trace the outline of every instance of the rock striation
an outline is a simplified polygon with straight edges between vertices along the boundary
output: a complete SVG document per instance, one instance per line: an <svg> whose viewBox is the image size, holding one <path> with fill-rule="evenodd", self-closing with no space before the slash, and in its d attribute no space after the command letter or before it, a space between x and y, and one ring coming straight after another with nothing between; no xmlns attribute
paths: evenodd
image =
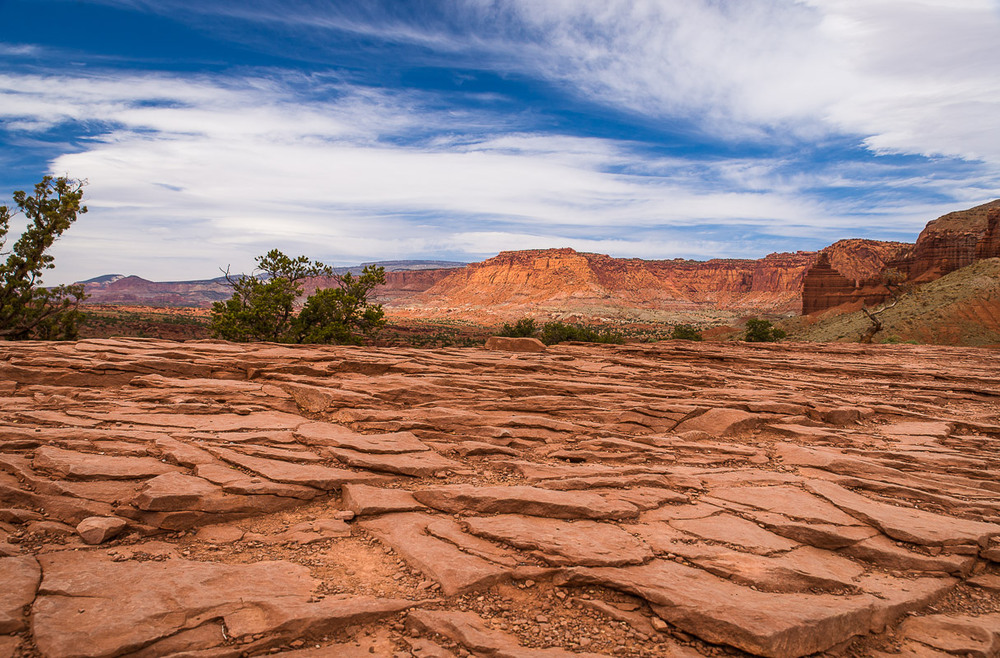
<svg viewBox="0 0 1000 658"><path fill-rule="evenodd" d="M515 656L519 657L752 655L791 658L829 651L855 656L996 655L1000 612L1000 421L996 406L1000 383L990 350L945 347L665 342L617 346L557 345L538 353L461 348L426 350L116 339L57 343L5 343L0 364L0 656L59 658L121 656Z"/></svg>
<svg viewBox="0 0 1000 658"><path fill-rule="evenodd" d="M882 282L883 273L891 270L901 275L904 282L913 285L927 283L981 260L1000 257L1000 199L968 210L950 213L928 223L914 245L903 247L890 257L878 271L862 276L822 259L810 268L803 280L802 313L806 315L820 312L836 307L855 307L880 303L890 297L890 292Z"/></svg>
<svg viewBox="0 0 1000 658"><path fill-rule="evenodd" d="M493 321L540 313L588 316L642 315L641 311L668 312L726 311L739 314L793 311L801 306L803 277L820 256L819 252L775 253L760 259L715 259L707 261L622 259L565 248L504 252L493 258L457 269L413 299L398 299L392 306L395 314L439 316ZM907 245L867 240L844 240L821 252L845 272L857 278L867 278L879 271Z"/></svg>

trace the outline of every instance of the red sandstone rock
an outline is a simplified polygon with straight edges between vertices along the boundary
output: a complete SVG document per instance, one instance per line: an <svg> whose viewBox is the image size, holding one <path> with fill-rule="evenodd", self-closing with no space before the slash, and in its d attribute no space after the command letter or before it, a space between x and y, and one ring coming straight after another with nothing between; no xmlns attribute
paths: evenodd
<svg viewBox="0 0 1000 658"><path fill-rule="evenodd" d="M916 284L929 282L982 259L1000 256L1000 199L968 210L950 213L928 223L912 247L900 249L883 261L885 266L880 271L894 270L903 274L906 282ZM889 297L889 290L879 282L880 272L868 272L864 275L840 272L825 259L821 260L806 273L803 283L802 314L815 313L846 304L877 304Z"/></svg>
<svg viewBox="0 0 1000 658"><path fill-rule="evenodd" d="M603 308L619 312L623 309L675 310L708 307L759 313L761 309L784 311L800 307L802 278L818 257L815 252L772 254L760 260L711 260L707 261L616 259L602 254L582 253L567 248L503 252L493 258L457 269L415 298L394 302L391 312L419 315L432 308L438 315L446 308L450 316L484 321L494 317L511 318L537 314L537 308L556 308L571 312L580 308L591 314ZM857 240L828 247L839 265L853 276L866 277L879 270L889 254L897 254L902 244Z"/></svg>
<svg viewBox="0 0 1000 658"><path fill-rule="evenodd" d="M947 654L970 656L977 658L989 658L1000 654L1000 613L979 616L963 615L935 615L924 617L913 617L906 620L900 626L900 633L906 638L934 648Z"/></svg>
<svg viewBox="0 0 1000 658"><path fill-rule="evenodd" d="M43 446L35 451L33 463L35 468L55 473L68 479L77 480L95 480L144 479L176 471L176 467L161 462L153 458L108 456L70 451L48 446Z"/></svg>
<svg viewBox="0 0 1000 658"><path fill-rule="evenodd" d="M985 547L990 537L1000 536L1000 525L947 517L919 510L892 506L865 498L833 483L816 481L805 484L807 489L823 497L855 517L878 528L891 537L902 541L929 546L965 546Z"/></svg>
<svg viewBox="0 0 1000 658"><path fill-rule="evenodd" d="M100 544L120 534L127 527L127 522L123 519L111 517L89 517L82 521L76 526L76 530L85 543L92 545Z"/></svg>
<svg viewBox="0 0 1000 658"><path fill-rule="evenodd" d="M294 498L305 500L313 498L319 495L320 491L313 487L272 481L258 476L256 477L217 462L205 464L196 464L194 471L195 475L221 487L224 492L233 494L252 495L271 495Z"/></svg>
<svg viewBox="0 0 1000 658"><path fill-rule="evenodd" d="M681 423L675 428L675 432L701 431L713 436L722 436L752 428L760 424L762 420L758 415L737 409L717 408L707 410L702 414Z"/></svg>
<svg viewBox="0 0 1000 658"><path fill-rule="evenodd" d="M398 454L374 454L345 449L333 448L327 448L326 453L346 465L371 471L389 473L394 473L418 477L432 476L438 473L451 473L465 470L463 464L447 458L433 451L418 452Z"/></svg>
<svg viewBox="0 0 1000 658"><path fill-rule="evenodd" d="M23 615L23 609L35 599L36 590L40 581L41 575L39 564L33 556L22 556L20 557L0 557L0 571L3 575L3 585L0 589L0 633L12 633L20 631L26 627Z"/></svg>
<svg viewBox="0 0 1000 658"><path fill-rule="evenodd" d="M438 582L446 595L452 595L495 583L509 576L509 568L465 552L455 545L427 534L427 526L434 520L432 516L420 513L387 514L378 518L359 522L362 527L375 534L426 575Z"/></svg>
<svg viewBox="0 0 1000 658"><path fill-rule="evenodd" d="M524 352L533 353L544 352L547 348L541 341L535 338L522 337L518 338L495 336L491 336L486 340L485 349L496 351Z"/></svg>
<svg viewBox="0 0 1000 658"><path fill-rule="evenodd" d="M430 507L451 513L480 513L523 514L553 518L570 519L615 519L635 517L638 513L638 508L632 504L609 500L597 494L581 492L562 492L530 487L474 487L462 485L428 489L414 492L414 497L420 502Z"/></svg>
<svg viewBox="0 0 1000 658"><path fill-rule="evenodd" d="M275 460L252 457L221 448L213 448L213 452L226 461L255 472L275 482L308 486L324 490L336 490L346 483L369 482L379 481L381 477L370 474L309 464L296 464Z"/></svg>
<svg viewBox="0 0 1000 658"><path fill-rule="evenodd" d="M376 454L389 454L428 451L429 447L411 432L400 432L371 435L358 434L342 426L329 423L304 423L298 427L295 433L305 443L310 445L343 448Z"/></svg>
<svg viewBox="0 0 1000 658"><path fill-rule="evenodd" d="M534 552L551 565L603 566L618 566L641 563L653 557L652 553L635 538L614 525L589 521L568 522L560 520L512 515L501 515L492 517L473 517L464 519L464 524L471 533Z"/></svg>
<svg viewBox="0 0 1000 658"><path fill-rule="evenodd" d="M314 585L306 567L285 562L262 562L246 565L230 565L173 560L144 562L112 562L101 554L64 552L42 556L44 575L33 610L35 620L34 639L43 655L69 658L121 655L222 618L229 637L241 639L268 632L274 638L294 639L308 633L324 633L368 619L384 616L409 607L411 602L391 600L352 599L308 602ZM205 644L191 649L206 649L221 645L225 635L208 634Z"/></svg>
<svg viewBox="0 0 1000 658"><path fill-rule="evenodd" d="M74 343L13 343L5 346L0 387L0 552L21 559L68 562L44 571L43 590L32 606L34 583L16 603L0 592L7 623L29 626L0 647L2 652L228 656L293 650L333 655L349 646L388 654L406 647L435 652L434 637L403 637L400 627L375 620L394 599L443 613L476 612L487 629L508 625L507 655L556 655L570 651L680 655L669 637L683 633L767 655L796 656L865 633L864 643L841 649L876 656L899 637L904 650L936 651L895 627L902 614L927 615L931 603L962 581L995 588L987 578L1000 554L1000 497L996 490L996 373L982 350L914 346L658 344L552 346L541 361L491 351L341 348L117 339ZM327 449L350 450L375 461L444 455L460 466L449 477L440 472L388 479L366 470L331 469ZM82 545L72 528L89 516L128 518L133 534L105 551ZM696 429L677 435L673 426L712 409L741 411L764 423L715 437ZM317 389L365 393L356 407L307 412L280 385L288 381ZM97 459L92 479L78 479L32 458L37 451L63 456L62 464ZM981 615L988 592L947 598L949 615ZM374 477L385 486L412 488L442 509L429 512L408 490L335 483ZM168 472L139 477L118 458L168 466ZM645 564L580 568L571 564L617 564L631 556ZM455 635L458 655L476 641ZM650 605L668 621L649 619ZM449 598L421 603L439 591Z"/></svg>
<svg viewBox="0 0 1000 658"><path fill-rule="evenodd" d="M386 489L359 484L345 484L342 489L342 494L344 507L359 516L366 516L397 512L415 511L425 509L423 505L416 500L410 492L404 490Z"/></svg>

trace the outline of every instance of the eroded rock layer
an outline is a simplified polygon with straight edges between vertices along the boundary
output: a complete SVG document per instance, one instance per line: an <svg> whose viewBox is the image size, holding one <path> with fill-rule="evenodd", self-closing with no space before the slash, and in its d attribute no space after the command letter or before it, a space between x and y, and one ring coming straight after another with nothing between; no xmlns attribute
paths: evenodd
<svg viewBox="0 0 1000 658"><path fill-rule="evenodd" d="M623 259L565 248L503 252L495 257L454 270L411 299L398 295L389 301L393 314L436 317L443 316L489 322L528 315L630 316L643 317L643 312L695 313L703 311L738 313L788 312L801 308L803 277L820 256L819 252L774 253L760 259L713 259L708 261ZM897 257L909 244L856 239L840 241L822 251L841 273L853 279L864 279L877 275L889 260Z"/></svg>
<svg viewBox="0 0 1000 658"><path fill-rule="evenodd" d="M131 340L3 344L0 375L0 656L491 656L675 656L754 655L789 658L825 651L858 656L997 655L1000 606L1000 413L995 351L920 346L766 345L668 343L619 346L559 345L540 352L297 347Z"/></svg>
<svg viewBox="0 0 1000 658"><path fill-rule="evenodd" d="M855 268L830 262L822 258L806 272L803 280L802 313L806 315L838 307L859 307L879 303L890 297L890 291L883 283L887 274L896 284L905 283L912 285L928 283L981 260L1000 257L1000 199L968 210L950 213L928 223L914 245L905 245L883 262L883 266L876 271L863 274Z"/></svg>

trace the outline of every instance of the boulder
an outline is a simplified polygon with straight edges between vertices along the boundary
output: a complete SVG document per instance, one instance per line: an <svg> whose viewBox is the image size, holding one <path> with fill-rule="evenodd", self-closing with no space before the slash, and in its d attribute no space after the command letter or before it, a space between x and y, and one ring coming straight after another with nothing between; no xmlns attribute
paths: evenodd
<svg viewBox="0 0 1000 658"><path fill-rule="evenodd" d="M485 349L496 351L506 351L528 353L538 353L546 351L546 345L536 338L524 337L511 337L491 336L486 340Z"/></svg>
<svg viewBox="0 0 1000 658"><path fill-rule="evenodd" d="M115 537L123 531L127 526L126 520L115 517L88 517L82 521L76 526L76 530L85 543L92 545L100 544Z"/></svg>

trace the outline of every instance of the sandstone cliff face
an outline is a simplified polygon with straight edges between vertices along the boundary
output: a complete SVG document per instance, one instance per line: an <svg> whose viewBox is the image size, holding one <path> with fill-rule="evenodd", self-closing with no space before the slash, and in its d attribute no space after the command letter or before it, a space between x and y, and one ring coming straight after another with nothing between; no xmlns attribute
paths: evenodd
<svg viewBox="0 0 1000 658"><path fill-rule="evenodd" d="M916 282L929 281L971 264L976 260L977 245L986 237L990 229L990 218L1000 211L1000 199L971 209L947 214L929 223L921 233L913 250L898 265L908 276L909 280Z"/></svg>
<svg viewBox="0 0 1000 658"><path fill-rule="evenodd" d="M890 292L878 281L881 271L911 249L912 245L904 243L853 239L839 241L824 250L818 260L804 275L802 289L802 314L806 315L845 305L876 304L884 300Z"/></svg>
<svg viewBox="0 0 1000 658"><path fill-rule="evenodd" d="M819 252L775 253L761 259L715 259L707 261L622 259L565 248L504 252L491 259L452 271L421 295L395 304L395 313L441 315L477 320L510 318L528 314L626 315L637 310L674 311L709 309L748 314L799 310L805 273L819 258ZM863 277L879 271L887 261L907 245L852 239L827 248L830 257L853 276Z"/></svg>
<svg viewBox="0 0 1000 658"><path fill-rule="evenodd" d="M870 265L879 262L879 258L861 258L869 266L866 270L847 263L819 262L806 274L803 286L802 312L807 315L840 306L847 308L880 303L891 293L880 281L883 270L897 270L904 276L907 283L918 284L927 283L982 259L1000 256L1000 199L968 210L950 213L928 223L913 246L901 245L897 251L882 259L882 265L873 271ZM855 248L847 250L858 255L860 250Z"/></svg>

